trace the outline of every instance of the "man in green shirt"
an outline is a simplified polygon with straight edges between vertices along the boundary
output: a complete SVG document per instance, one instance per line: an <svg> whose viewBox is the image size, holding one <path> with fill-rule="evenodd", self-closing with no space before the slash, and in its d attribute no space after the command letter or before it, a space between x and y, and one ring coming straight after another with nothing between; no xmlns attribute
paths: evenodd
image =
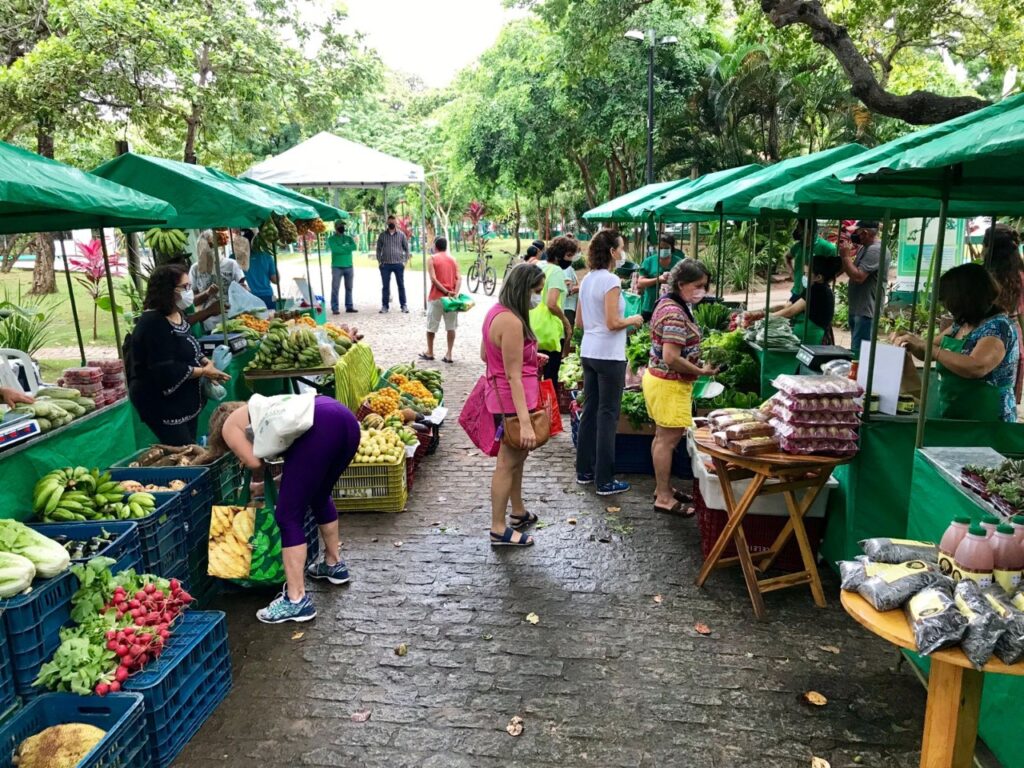
<svg viewBox="0 0 1024 768"><path fill-rule="evenodd" d="M339 289L342 278L344 279L345 293L345 308L347 313L354 313L358 311L353 305L353 284L354 278L353 255L356 248L356 244L353 238L346 234L346 226L343 220L335 221L335 233L327 238L327 244L331 253L332 279L331 310L334 315L339 315Z"/></svg>
<svg viewBox="0 0 1024 768"><path fill-rule="evenodd" d="M676 264L683 260L684 256L681 251L674 248L674 237L670 234L664 233L659 237L658 251L646 257L640 267L637 285L642 291L641 314L645 322L649 322L653 314L654 309L661 295L661 288L665 283L667 275Z"/></svg>
<svg viewBox="0 0 1024 768"><path fill-rule="evenodd" d="M805 274L805 265L808 261L804 253L805 221L800 219L794 228L792 235L795 242L790 248L786 255L786 263L794 284L792 290L790 300L791 304L801 297L805 288L803 281ZM811 247L812 257L838 258L837 246L817 234L817 221L810 220L811 228L810 236L813 242Z"/></svg>

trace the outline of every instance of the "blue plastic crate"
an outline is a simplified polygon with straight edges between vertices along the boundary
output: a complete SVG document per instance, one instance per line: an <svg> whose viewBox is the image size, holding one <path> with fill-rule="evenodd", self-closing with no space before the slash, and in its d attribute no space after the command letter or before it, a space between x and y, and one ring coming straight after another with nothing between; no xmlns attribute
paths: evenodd
<svg viewBox="0 0 1024 768"><path fill-rule="evenodd" d="M109 470L114 481L133 480L145 485L156 485L165 486L174 480L182 480L187 483L181 491L176 492L189 533L189 539L196 535L197 530L204 529L202 535L206 536L214 493L213 487L211 483L213 475L207 467L159 467L113 468ZM155 494L159 502L164 496L162 491Z"/></svg>
<svg viewBox="0 0 1024 768"><path fill-rule="evenodd" d="M71 598L78 588L78 581L69 570L51 579L37 579L29 593L0 601L0 620L6 635L12 662L15 692L23 698L39 695L43 690L32 687L41 665L53 654L59 643L59 629L70 620Z"/></svg>
<svg viewBox="0 0 1024 768"><path fill-rule="evenodd" d="M13 665L5 632L0 629L0 719L1 721L11 708L16 705L17 699L14 686Z"/></svg>
<svg viewBox="0 0 1024 768"><path fill-rule="evenodd" d="M152 514L144 518L132 520L137 526L142 557L140 571L164 576L173 566L187 560L187 529L179 500L179 494L155 494L157 498L157 506ZM160 496L172 496L171 500L163 501Z"/></svg>
<svg viewBox="0 0 1024 768"><path fill-rule="evenodd" d="M104 730L106 734L79 764L76 768L146 768L146 739L144 727L143 697L138 694L128 693L111 694L105 697L76 695L67 693L48 693L31 701L0 727L0 768L11 768L13 752L23 740L51 726L73 723L84 723Z"/></svg>
<svg viewBox="0 0 1024 768"><path fill-rule="evenodd" d="M145 700L145 718L149 754L147 764L156 768L166 768L225 696L231 685L231 661L227 641L226 619L222 612L187 611L175 629L161 656L125 683L125 690L141 693Z"/></svg>
<svg viewBox="0 0 1024 768"><path fill-rule="evenodd" d="M85 540L105 532L112 534L117 534L117 538L105 548L94 556L113 558L116 562L111 571L118 572L129 569L139 570L142 560L141 548L136 522L128 520L115 521L81 521L65 523L32 523L29 527L51 538L60 535L76 540ZM73 558L71 562L80 563L87 562L90 558Z"/></svg>
<svg viewBox="0 0 1024 768"><path fill-rule="evenodd" d="M218 503L234 498L236 491L242 482L243 474L243 469L241 464L232 452L228 452L208 466L211 473L211 485L214 496L214 502Z"/></svg>

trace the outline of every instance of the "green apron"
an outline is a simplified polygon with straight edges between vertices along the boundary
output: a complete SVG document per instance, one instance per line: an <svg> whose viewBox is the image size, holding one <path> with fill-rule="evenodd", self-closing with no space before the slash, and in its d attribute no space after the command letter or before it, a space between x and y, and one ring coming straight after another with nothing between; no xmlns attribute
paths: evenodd
<svg viewBox="0 0 1024 768"><path fill-rule="evenodd" d="M808 320L806 313L801 313L792 319L791 323L793 332L800 341L801 344L805 344L813 346L821 345L825 336L825 329L813 322ZM804 335L804 326L807 325L806 341Z"/></svg>
<svg viewBox="0 0 1024 768"><path fill-rule="evenodd" d="M937 361L936 370L938 382L938 396L929 403L928 418L940 418L989 422L1002 421L1006 390L981 379L967 379L954 373ZM964 339L957 339L946 335L941 341L940 348L961 354L964 346Z"/></svg>

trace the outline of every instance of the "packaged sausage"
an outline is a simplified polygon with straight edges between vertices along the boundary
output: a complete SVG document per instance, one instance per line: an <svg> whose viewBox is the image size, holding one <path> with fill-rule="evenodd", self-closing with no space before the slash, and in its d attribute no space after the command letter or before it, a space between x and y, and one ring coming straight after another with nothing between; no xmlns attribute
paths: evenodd
<svg viewBox="0 0 1024 768"><path fill-rule="evenodd" d="M726 437L732 441L737 441L749 438L758 437L772 437L775 433L774 427L769 423L757 421L752 421L730 426L724 430Z"/></svg>
<svg viewBox="0 0 1024 768"><path fill-rule="evenodd" d="M739 455L746 456L770 452L778 452L779 448L779 440L775 437L761 436L763 437L753 437L741 440L729 442L728 448Z"/></svg>

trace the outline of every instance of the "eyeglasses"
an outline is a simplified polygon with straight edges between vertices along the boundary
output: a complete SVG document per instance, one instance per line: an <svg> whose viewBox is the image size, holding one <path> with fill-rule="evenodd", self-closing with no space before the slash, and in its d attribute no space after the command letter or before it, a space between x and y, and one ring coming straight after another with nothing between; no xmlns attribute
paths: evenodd
<svg viewBox="0 0 1024 768"><path fill-rule="evenodd" d="M186 283L188 284L180 285L176 286L175 290L180 291L186 291L192 288L191 283Z"/></svg>

